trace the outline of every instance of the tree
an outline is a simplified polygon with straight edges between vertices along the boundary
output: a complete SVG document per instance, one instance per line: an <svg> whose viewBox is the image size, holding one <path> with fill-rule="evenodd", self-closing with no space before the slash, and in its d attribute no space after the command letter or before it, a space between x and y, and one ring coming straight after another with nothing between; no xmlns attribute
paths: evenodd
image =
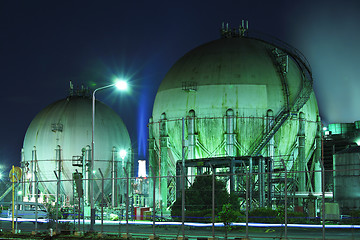
<svg viewBox="0 0 360 240"><path fill-rule="evenodd" d="M212 210L212 175L203 175L195 177L193 184L185 190L185 197L186 221L211 222L211 220L205 218L208 217L210 218ZM230 203L233 209L236 210L239 205L238 197L234 194L228 194L226 187L226 182L222 180L215 178L215 211L216 215L221 210L223 205ZM181 198L178 198L172 207L172 211L171 213L174 219L179 220L181 219L181 212L182 203Z"/></svg>
<svg viewBox="0 0 360 240"><path fill-rule="evenodd" d="M235 222L237 221L239 216L238 215L236 211L234 211L231 204L224 204L222 207L222 211L219 212L218 215L219 220L224 224L225 232L225 239L227 239L228 230L229 232L231 229L231 223Z"/></svg>

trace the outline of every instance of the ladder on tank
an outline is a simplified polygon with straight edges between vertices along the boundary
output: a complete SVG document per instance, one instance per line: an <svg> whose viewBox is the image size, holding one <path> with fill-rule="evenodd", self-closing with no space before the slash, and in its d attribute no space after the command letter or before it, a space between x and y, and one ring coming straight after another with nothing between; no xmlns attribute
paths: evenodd
<svg viewBox="0 0 360 240"><path fill-rule="evenodd" d="M312 80L307 78L303 71L302 79L303 85L301 90L299 94L296 98L292 106L289 108L289 95L286 82L287 82L287 76L286 78L287 71L284 71L283 60L276 60L279 56L283 57L283 55L279 55L278 50L274 51L274 57L277 64L279 73L282 83L286 97L287 106L286 109L281 110L275 119L274 123L268 131L259 138L261 139L256 140L253 145L249 152L249 156L258 156L266 145L275 134L285 122L289 117L291 112L297 112L303 107L310 97L312 90Z"/></svg>

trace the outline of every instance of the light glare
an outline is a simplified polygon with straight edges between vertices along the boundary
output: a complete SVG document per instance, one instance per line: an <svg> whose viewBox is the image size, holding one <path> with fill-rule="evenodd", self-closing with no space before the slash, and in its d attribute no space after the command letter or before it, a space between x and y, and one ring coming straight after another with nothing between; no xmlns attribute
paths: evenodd
<svg viewBox="0 0 360 240"><path fill-rule="evenodd" d="M146 160L138 160L138 177L142 177L146 178Z"/></svg>
<svg viewBox="0 0 360 240"><path fill-rule="evenodd" d="M122 159L124 159L126 157L127 153L127 151L125 150L120 150L119 154Z"/></svg>
<svg viewBox="0 0 360 240"><path fill-rule="evenodd" d="M119 90L125 90L129 87L128 86L127 82L123 80L120 80L116 82L115 85Z"/></svg>

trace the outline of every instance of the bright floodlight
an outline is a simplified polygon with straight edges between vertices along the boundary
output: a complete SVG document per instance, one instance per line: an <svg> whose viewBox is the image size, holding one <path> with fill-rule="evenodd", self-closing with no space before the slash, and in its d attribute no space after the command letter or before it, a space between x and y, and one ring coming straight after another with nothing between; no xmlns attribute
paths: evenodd
<svg viewBox="0 0 360 240"><path fill-rule="evenodd" d="M115 85L119 90L125 90L129 87L128 86L127 82L123 80L120 80L116 82Z"/></svg>
<svg viewBox="0 0 360 240"><path fill-rule="evenodd" d="M146 177L146 160L138 160L138 177Z"/></svg>
<svg viewBox="0 0 360 240"><path fill-rule="evenodd" d="M323 127L323 131L327 131L327 127Z"/></svg>
<svg viewBox="0 0 360 240"><path fill-rule="evenodd" d="M127 151L125 150L120 150L119 154L122 159L124 159L127 154Z"/></svg>

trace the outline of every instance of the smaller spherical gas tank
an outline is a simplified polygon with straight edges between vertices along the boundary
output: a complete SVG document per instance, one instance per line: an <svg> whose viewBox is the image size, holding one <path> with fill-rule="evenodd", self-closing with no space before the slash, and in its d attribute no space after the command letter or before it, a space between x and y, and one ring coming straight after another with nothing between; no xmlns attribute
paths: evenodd
<svg viewBox="0 0 360 240"><path fill-rule="evenodd" d="M32 175L36 170L40 182L39 187L44 194L56 195L57 189L55 172L61 175L61 195L69 199L73 194L73 188L72 175L75 171L83 173L83 178L88 177L88 173L91 156L92 130L92 99L88 97L78 96L71 96L51 104L41 111L33 120L28 128L24 139L23 150L23 162L28 172L28 181L31 181ZM108 179L111 175L114 160L121 162L115 166L120 169L123 162L129 160L130 158L121 159L118 153L122 150L129 150L131 146L129 134L122 120L111 108L96 100L94 138L95 145L94 170L96 170L95 177L100 179L99 168ZM99 194L100 184L95 184L95 193ZM108 193L110 181L107 180L105 188ZM32 189L31 183L26 191L31 195ZM89 186L84 185L85 189Z"/></svg>

